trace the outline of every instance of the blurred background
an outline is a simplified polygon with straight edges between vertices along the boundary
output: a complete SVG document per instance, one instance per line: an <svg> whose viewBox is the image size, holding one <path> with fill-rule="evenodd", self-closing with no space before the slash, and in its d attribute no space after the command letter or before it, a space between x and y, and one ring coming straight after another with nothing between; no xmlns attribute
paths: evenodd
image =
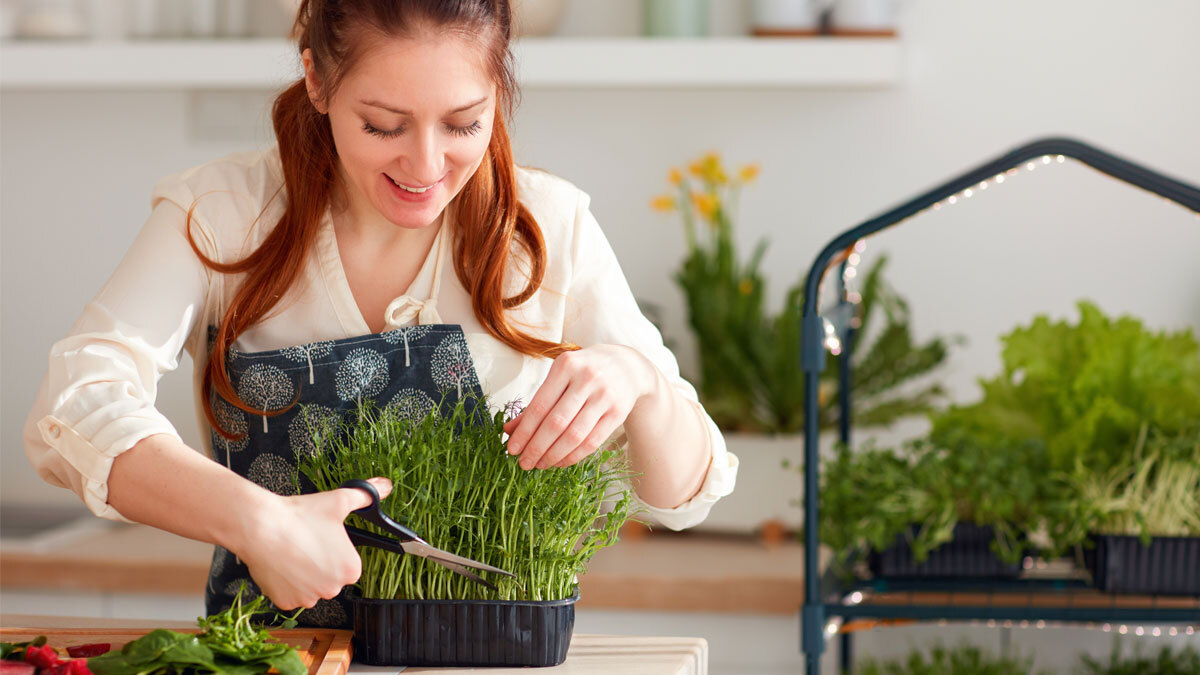
<svg viewBox="0 0 1200 675"><path fill-rule="evenodd" d="M764 237L769 242L759 267L772 313L832 236L1026 141L1048 136L1074 137L1193 184L1200 181L1199 3L1192 0L1013 0L998 2L939 0L838 0L830 7L808 2L524 0L516 55L524 93L512 125L516 162L557 173L585 190L639 300L658 323L689 378L699 373L698 351L676 274L688 252L679 212L651 207L656 196L675 194L670 169L699 180L687 167L713 152L731 174L751 165L732 214L734 241L745 258ZM24 457L20 434L53 343L62 337L117 264L148 215L150 190L158 178L231 152L273 144L268 112L274 93L299 72L298 59L285 37L292 19L288 3L263 0L0 0L0 291L2 295L2 494L9 565L29 522L73 522L86 512L72 493L43 484ZM1075 301L1090 298L1108 315L1132 314L1156 330L1200 329L1200 223L1194 213L1071 161L1041 166L872 238L861 255L864 269L886 253L888 284L908 302L913 340L960 336L937 373L949 401L977 397L976 380L1000 368L999 336L1038 314L1076 321ZM581 603L577 631L707 637L712 673L797 673L801 558L791 537L802 514L785 498L775 512L715 511L707 534L743 542L693 584L663 581L701 563L663 553L653 574L612 557L595 563L617 589L626 574L676 589L626 603ZM856 640L857 656L896 657L917 646L964 639L993 651L1035 655L1037 667L1069 671L1081 652L1107 654L1113 635L1099 628L928 624L863 632ZM11 565L0 582L3 611L191 619L202 607L199 596L165 584L150 592L110 582L24 580ZM201 447L190 391L191 360L184 355L179 370L161 380L159 406L191 446ZM767 464L782 486L767 488L731 439L744 464L738 491L799 491L799 478ZM925 422L912 418L869 432L888 443L923 432ZM207 565L207 551L180 543L178 553L148 553L193 569ZM1148 632L1124 647L1198 644L1195 636ZM760 575L758 591L734 591L725 575ZM783 528L785 545L763 538L770 525ZM823 664L834 673L836 643Z"/></svg>

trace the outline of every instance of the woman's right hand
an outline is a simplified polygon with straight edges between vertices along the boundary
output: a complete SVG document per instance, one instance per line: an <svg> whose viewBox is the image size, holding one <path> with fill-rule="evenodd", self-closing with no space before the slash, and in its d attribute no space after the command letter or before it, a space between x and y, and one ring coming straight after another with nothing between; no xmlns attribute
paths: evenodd
<svg viewBox="0 0 1200 675"><path fill-rule="evenodd" d="M356 582L361 574L361 559L344 528L344 520L353 511L371 504L371 499L362 489L340 488L317 493L292 496L279 496L250 518L254 522L236 554L247 564L252 577L264 594L281 610L288 611L300 607L313 607L319 599L336 597L345 585ZM391 480L377 477L368 480L378 489L381 500L392 491Z"/></svg>

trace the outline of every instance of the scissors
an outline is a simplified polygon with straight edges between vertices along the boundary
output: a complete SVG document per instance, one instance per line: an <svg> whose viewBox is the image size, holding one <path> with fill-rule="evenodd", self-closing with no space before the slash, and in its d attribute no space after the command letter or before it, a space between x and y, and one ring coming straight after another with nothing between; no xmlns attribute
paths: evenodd
<svg viewBox="0 0 1200 675"><path fill-rule="evenodd" d="M341 484L339 488L358 488L368 493L372 500L371 504L352 513L396 535L396 538L374 533L349 525L344 526L351 541L354 545L370 546L395 553L415 555L428 559L495 591L494 585L468 569L473 568L516 578L514 574L504 570L438 549L427 542L409 528L394 521L382 511L380 496L375 486L363 479L350 479Z"/></svg>

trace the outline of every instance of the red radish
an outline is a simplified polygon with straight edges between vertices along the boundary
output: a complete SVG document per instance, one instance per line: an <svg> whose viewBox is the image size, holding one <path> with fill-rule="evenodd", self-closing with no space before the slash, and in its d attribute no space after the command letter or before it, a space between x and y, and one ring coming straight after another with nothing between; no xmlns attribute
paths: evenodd
<svg viewBox="0 0 1200 675"><path fill-rule="evenodd" d="M111 643L91 643L80 645L67 647L66 650L69 655L74 658L88 658L101 655L111 650Z"/></svg>

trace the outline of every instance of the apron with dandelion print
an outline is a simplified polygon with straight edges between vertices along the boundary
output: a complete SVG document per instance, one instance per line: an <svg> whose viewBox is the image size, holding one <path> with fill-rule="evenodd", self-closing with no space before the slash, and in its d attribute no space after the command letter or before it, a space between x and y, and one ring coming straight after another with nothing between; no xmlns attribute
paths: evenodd
<svg viewBox="0 0 1200 675"><path fill-rule="evenodd" d="M297 403L278 416L256 416L242 410L214 394L213 411L224 428L242 437L237 440L226 439L210 428L214 459L259 485L280 495L296 494L296 477L302 494L316 491L310 480L297 472L297 459L316 452L311 431L353 416L361 402L370 398L379 408L395 406L401 415L420 420L440 406L448 412L462 396L481 398L482 392L472 356L460 325L442 323L436 311L436 299L440 283L442 247L439 243L431 297L423 302L404 296L388 306L389 325L403 325L416 318L418 323L386 332L252 353L229 350L226 361L230 379L241 400L258 409L273 410ZM225 548L215 546L205 597L208 614L228 609L243 581L252 597L260 593L245 564ZM348 585L335 599L324 599L298 616L299 625L351 628L352 614L348 594L355 591ZM209 328L210 349L216 334L214 326Z"/></svg>

